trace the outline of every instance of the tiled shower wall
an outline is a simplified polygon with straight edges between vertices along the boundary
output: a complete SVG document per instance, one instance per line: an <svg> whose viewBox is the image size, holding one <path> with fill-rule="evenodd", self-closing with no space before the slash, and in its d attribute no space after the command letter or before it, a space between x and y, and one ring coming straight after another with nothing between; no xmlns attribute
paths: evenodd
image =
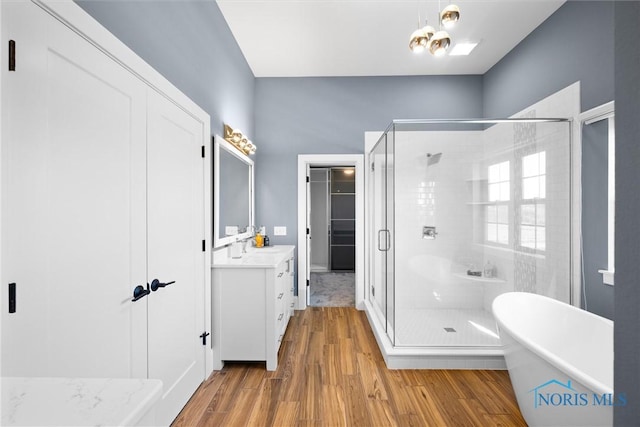
<svg viewBox="0 0 640 427"><path fill-rule="evenodd" d="M569 302L570 280L570 125L554 123L521 124L501 123L483 130L461 131L396 132L394 160L395 180L395 295L396 309L411 308L483 308L489 311L492 300L500 293L513 290L533 292ZM519 228L515 226L520 220L519 205L513 201L521 199L522 157L543 150L546 158L545 237L545 250L530 250L519 245ZM487 187L487 166L506 160L510 161L509 245L494 245L485 240ZM576 83L527 109L514 117L572 117L578 114L579 88ZM465 275L468 268L482 269L488 260L496 267L498 282L485 283L468 279ZM438 234L435 240L422 239L422 226L435 226ZM439 162L429 165L428 154L442 153Z"/></svg>

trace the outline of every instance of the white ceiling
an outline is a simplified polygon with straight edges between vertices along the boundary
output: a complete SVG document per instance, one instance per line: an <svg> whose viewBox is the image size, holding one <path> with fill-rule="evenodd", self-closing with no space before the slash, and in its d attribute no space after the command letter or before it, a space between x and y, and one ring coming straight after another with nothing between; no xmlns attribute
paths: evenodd
<svg viewBox="0 0 640 427"><path fill-rule="evenodd" d="M409 36L418 26L418 13L424 24L425 14L431 26L438 27L438 1L424 0L216 0L255 77L344 76L470 74L483 74L487 71L541 23L563 4L565 0L454 0L461 10L461 21L450 32L454 46L457 41L480 41L470 56L446 56L438 59L425 52L417 56L408 49ZM449 0L442 0L441 9L448 4Z"/></svg>

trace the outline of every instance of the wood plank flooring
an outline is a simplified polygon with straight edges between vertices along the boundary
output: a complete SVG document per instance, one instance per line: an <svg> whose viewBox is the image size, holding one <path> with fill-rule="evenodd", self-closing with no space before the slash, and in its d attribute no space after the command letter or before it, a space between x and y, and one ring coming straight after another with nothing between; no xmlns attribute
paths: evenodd
<svg viewBox="0 0 640 427"><path fill-rule="evenodd" d="M278 370L267 372L264 363L226 363L223 370L215 372L200 387L173 423L173 427L238 426L514 426L526 426L518 408L507 371L451 370L387 370L364 312L348 307L311 307L293 316L280 350Z"/></svg>

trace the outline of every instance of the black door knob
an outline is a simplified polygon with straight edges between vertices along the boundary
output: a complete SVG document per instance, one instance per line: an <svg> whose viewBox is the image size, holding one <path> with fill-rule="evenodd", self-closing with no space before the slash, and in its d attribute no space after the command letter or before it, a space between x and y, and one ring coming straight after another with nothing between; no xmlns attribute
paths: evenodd
<svg viewBox="0 0 640 427"><path fill-rule="evenodd" d="M134 288L133 293L133 297L131 301L133 302L137 301L142 298L149 294L150 294L151 291L147 288L146 289L141 285L139 285Z"/></svg>
<svg viewBox="0 0 640 427"><path fill-rule="evenodd" d="M151 283L150 288L151 286L151 290L155 292L156 291L159 289L172 284L176 282L174 281L173 281L165 283L161 283L158 279L154 279Z"/></svg>

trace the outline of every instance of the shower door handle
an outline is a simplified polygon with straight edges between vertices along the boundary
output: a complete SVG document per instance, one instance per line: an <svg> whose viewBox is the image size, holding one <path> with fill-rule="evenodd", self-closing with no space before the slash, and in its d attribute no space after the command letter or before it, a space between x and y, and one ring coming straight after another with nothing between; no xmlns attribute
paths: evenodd
<svg viewBox="0 0 640 427"><path fill-rule="evenodd" d="M390 234L389 230L385 229L383 229L378 231L378 250L384 252L389 251L390 247ZM385 235L385 244L383 249L381 246L381 236L383 232Z"/></svg>

